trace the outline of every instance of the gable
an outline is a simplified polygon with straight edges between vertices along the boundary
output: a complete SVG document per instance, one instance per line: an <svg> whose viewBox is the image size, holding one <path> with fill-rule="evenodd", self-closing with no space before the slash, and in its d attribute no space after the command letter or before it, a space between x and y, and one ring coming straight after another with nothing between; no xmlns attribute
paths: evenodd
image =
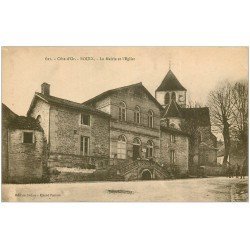
<svg viewBox="0 0 250 250"><path fill-rule="evenodd" d="M143 100L144 97L146 97L152 101L160 110L162 110L162 106L159 103L151 94L143 85L142 83L136 83L138 84L134 84L123 87L118 88L109 90L100 94L95 97L88 100L83 103L85 105L94 105L96 102L112 96L119 95L119 93L125 93L132 96L140 98Z"/></svg>
<svg viewBox="0 0 250 250"><path fill-rule="evenodd" d="M62 107L67 108L73 109L81 111L86 111L90 113L95 113L102 116L109 117L109 115L104 112L101 111L85 105L71 101L53 96L49 95L46 95L39 93L36 92L29 109L27 113L27 117L31 113L36 104L36 102L38 99L43 101L49 104L51 104Z"/></svg>
<svg viewBox="0 0 250 250"><path fill-rule="evenodd" d="M177 90L182 91L186 91L186 90L179 81L171 70L170 69L160 85L156 90L157 91L175 91Z"/></svg>

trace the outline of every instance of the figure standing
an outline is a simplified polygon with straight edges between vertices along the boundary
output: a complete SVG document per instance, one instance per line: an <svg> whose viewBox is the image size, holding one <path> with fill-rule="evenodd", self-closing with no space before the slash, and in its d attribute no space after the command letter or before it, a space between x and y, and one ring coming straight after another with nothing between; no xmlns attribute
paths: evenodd
<svg viewBox="0 0 250 250"><path fill-rule="evenodd" d="M236 167L236 173L235 174L237 179L241 174L242 170L241 171L241 167L237 162Z"/></svg>

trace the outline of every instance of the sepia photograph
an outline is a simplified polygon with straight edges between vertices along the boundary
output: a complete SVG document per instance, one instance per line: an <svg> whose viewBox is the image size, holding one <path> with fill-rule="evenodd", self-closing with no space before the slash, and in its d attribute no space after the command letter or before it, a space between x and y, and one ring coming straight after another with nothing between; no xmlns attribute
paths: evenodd
<svg viewBox="0 0 250 250"><path fill-rule="evenodd" d="M7 202L248 202L248 80L249 68L248 47L19 47L3 46L2 51L2 201Z"/></svg>

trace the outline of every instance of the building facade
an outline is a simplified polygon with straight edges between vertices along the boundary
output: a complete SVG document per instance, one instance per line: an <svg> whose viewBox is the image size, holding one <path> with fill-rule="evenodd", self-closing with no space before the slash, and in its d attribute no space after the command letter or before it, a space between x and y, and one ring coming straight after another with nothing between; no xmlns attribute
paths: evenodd
<svg viewBox="0 0 250 250"><path fill-rule="evenodd" d="M47 158L47 165L50 170L66 168L71 169L83 169L91 167L97 171L110 168L116 176L120 176L126 180L149 179L163 179L184 176L195 170L195 166L210 164L216 162L217 155L216 146L216 137L212 134L208 108L191 109L186 107L186 90L170 70L157 89L154 98L142 83L134 84L119 88L109 90L83 103L78 103L52 96L50 92L50 85L46 83L41 84L41 93L36 92L27 113L27 118L36 123L43 130L35 129L34 134L38 148L43 135L46 141ZM12 141L18 141L20 134L16 131L10 134ZM12 157L14 162L16 157ZM17 146L15 150L19 150Z"/></svg>
<svg viewBox="0 0 250 250"><path fill-rule="evenodd" d="M109 155L110 149L109 145L110 135L110 116L103 112L80 104L56 97L50 95L50 86L45 82L41 87L41 93L37 93L36 92L29 109L27 115L39 121L41 125L44 129L46 138L48 142L49 155L48 156L48 164L49 168L62 167L83 167L91 165L98 167L103 167L109 165Z"/></svg>
<svg viewBox="0 0 250 250"><path fill-rule="evenodd" d="M39 123L34 119L30 117L18 116L3 104L2 106L3 116L3 120L2 127L3 131L2 148L3 148L2 155L2 171L3 183L33 183L46 181L47 163L47 144L45 139L43 130Z"/></svg>
<svg viewBox="0 0 250 250"><path fill-rule="evenodd" d="M157 100L161 103L164 110L162 113L162 122L165 126L179 130L184 131L189 134L189 142L188 159L189 171L192 175L196 173L199 166L214 165L217 163L217 138L212 134L211 127L210 116L208 107L194 108L187 107L186 102L186 89L181 84L171 70L169 71L156 91L155 95Z"/></svg>

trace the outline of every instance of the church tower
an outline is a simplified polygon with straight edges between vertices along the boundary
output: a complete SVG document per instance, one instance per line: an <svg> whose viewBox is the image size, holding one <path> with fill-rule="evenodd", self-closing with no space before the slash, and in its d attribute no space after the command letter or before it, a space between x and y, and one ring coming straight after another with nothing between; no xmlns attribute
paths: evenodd
<svg viewBox="0 0 250 250"><path fill-rule="evenodd" d="M167 74L160 85L156 90L155 93L155 97L158 102L165 108L168 104L170 104L172 100L176 101L177 104L181 107L185 108L186 106L186 91L187 91L181 84L173 73L170 68Z"/></svg>

